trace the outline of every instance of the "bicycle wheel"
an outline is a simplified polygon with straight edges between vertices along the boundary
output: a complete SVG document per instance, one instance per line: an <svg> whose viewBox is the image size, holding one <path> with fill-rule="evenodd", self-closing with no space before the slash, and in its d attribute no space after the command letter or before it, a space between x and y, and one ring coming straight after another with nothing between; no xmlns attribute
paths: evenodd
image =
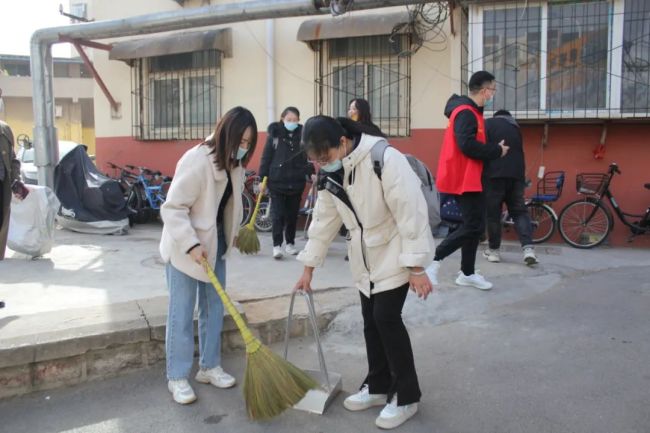
<svg viewBox="0 0 650 433"><path fill-rule="evenodd" d="M130 219L135 223L146 223L150 218L150 213L147 208L146 203L146 199L143 186L138 183L131 185L127 194L127 207L131 213Z"/></svg>
<svg viewBox="0 0 650 433"><path fill-rule="evenodd" d="M560 234L566 243L576 248L587 249L600 245L607 237L613 226L613 221L612 217L606 208L599 202L595 200L587 198L572 202L563 209L559 217L559 228Z"/></svg>
<svg viewBox="0 0 650 433"><path fill-rule="evenodd" d="M242 193L243 217L242 215L241 227L242 226L246 225L250 220L253 209L253 199L248 191L244 190Z"/></svg>
<svg viewBox="0 0 650 433"><path fill-rule="evenodd" d="M260 208L255 221L254 225L257 230L261 232L270 232L272 229L272 222L271 213L268 208L270 204L269 200L260 202Z"/></svg>
<svg viewBox="0 0 650 433"><path fill-rule="evenodd" d="M542 243L550 239L556 229L557 223L556 217L552 209L548 205L540 203L531 202L527 204L527 206L531 220L532 226L532 242L536 244L538 243Z"/></svg>

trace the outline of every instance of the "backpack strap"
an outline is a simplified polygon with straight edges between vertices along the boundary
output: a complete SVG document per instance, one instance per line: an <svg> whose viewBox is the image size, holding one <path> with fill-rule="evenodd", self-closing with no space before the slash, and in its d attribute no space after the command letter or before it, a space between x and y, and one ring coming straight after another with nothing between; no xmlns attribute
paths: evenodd
<svg viewBox="0 0 650 433"><path fill-rule="evenodd" d="M384 164L384 154L386 150L390 145L387 141L382 139L374 144L370 151L371 158L372 162L373 170L378 177L381 182L382 176L382 172Z"/></svg>

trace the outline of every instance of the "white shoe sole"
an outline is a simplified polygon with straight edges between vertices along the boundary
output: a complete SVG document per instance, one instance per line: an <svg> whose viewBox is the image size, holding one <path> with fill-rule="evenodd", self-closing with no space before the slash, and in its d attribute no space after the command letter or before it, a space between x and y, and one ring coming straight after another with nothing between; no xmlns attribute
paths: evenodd
<svg viewBox="0 0 650 433"><path fill-rule="evenodd" d="M409 414L405 417L399 417L388 419L378 417L375 422L376 426L380 428L385 430L392 429L396 428L403 424L411 418L417 413L417 407L416 410Z"/></svg>
<svg viewBox="0 0 650 433"><path fill-rule="evenodd" d="M367 403L363 403L346 400L344 400L343 405L347 410L356 412L357 411L361 411L366 410L373 407L384 406L386 405L386 400L387 396L383 396L381 399L377 399Z"/></svg>
<svg viewBox="0 0 650 433"><path fill-rule="evenodd" d="M471 283L462 281L458 279L456 279L455 283L461 286L472 287L485 291L491 290L494 284L488 283L490 285L481 286Z"/></svg>
<svg viewBox="0 0 650 433"><path fill-rule="evenodd" d="M222 389L226 389L234 387L236 383L236 380L233 380L232 383L224 384L215 384L207 377L197 375L195 378L196 381L203 384L211 384L216 387Z"/></svg>
<svg viewBox="0 0 650 433"><path fill-rule="evenodd" d="M497 263L501 262L500 261L500 257L494 257L489 255L485 253L483 253L484 258L486 258L488 262Z"/></svg>
<svg viewBox="0 0 650 433"><path fill-rule="evenodd" d="M179 404L184 405L190 404L196 401L197 400L197 396L195 395L189 398L182 400L184 399L177 399L174 395L173 391L168 387L169 392L172 394L172 397L175 402Z"/></svg>

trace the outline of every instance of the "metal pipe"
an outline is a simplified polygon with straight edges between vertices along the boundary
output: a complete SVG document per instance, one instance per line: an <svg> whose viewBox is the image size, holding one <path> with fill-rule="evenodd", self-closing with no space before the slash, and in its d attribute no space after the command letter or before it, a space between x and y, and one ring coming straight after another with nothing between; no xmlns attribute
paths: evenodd
<svg viewBox="0 0 650 433"><path fill-rule="evenodd" d="M117 112L119 108L119 105L110 92L99 74L95 68L93 63L88 57L80 43L75 40L73 40L72 44L76 49L89 71L109 102L113 111Z"/></svg>
<svg viewBox="0 0 650 433"><path fill-rule="evenodd" d="M33 92L35 163L39 171L39 184L53 187L53 174L58 158L58 149L54 124L54 102L52 88L52 68L51 45L60 42L60 37L88 39L104 39L162 32L255 20L322 14L330 11L323 9L329 5L329 0L278 0L271 2L267 0L250 1L190 8L119 19L81 23L66 26L38 29L31 38L31 47ZM359 10L416 4L422 0L355 0L351 9Z"/></svg>
<svg viewBox="0 0 650 433"><path fill-rule="evenodd" d="M275 87L275 27L273 18L266 21L266 34L267 68L267 123L269 124L275 120L276 116Z"/></svg>

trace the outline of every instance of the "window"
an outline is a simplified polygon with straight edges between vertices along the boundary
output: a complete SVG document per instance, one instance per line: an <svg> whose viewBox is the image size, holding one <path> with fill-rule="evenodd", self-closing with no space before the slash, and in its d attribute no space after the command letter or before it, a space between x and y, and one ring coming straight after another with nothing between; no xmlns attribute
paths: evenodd
<svg viewBox="0 0 650 433"><path fill-rule="evenodd" d="M625 4L622 49L622 111L629 112L647 111L650 104L650 3L646 0L626 0Z"/></svg>
<svg viewBox="0 0 650 433"><path fill-rule="evenodd" d="M144 140L203 139L213 131L219 111L220 85L220 68L221 54L216 49L198 52L177 54L135 60L132 72L133 118L133 136Z"/></svg>
<svg viewBox="0 0 650 433"><path fill-rule="evenodd" d="M597 0L545 2L495 2L490 5L475 5L470 7L469 22L469 55L465 71L468 77L472 72L482 69L491 71L497 79L498 89L494 102L494 109L507 108L518 117L531 119L562 118L574 119L587 118L650 117L650 2L642 0Z"/></svg>
<svg viewBox="0 0 650 433"><path fill-rule="evenodd" d="M13 63L9 62L0 65L0 70L4 69L8 76L16 76L29 77L31 74L30 69L30 65L29 60L25 62L17 62Z"/></svg>
<svg viewBox="0 0 650 433"><path fill-rule="evenodd" d="M410 58L398 55L409 42L407 35L398 35L391 39L387 35L336 39L320 41L316 58L316 111L334 117L347 116L349 101L355 98L363 98L369 101L373 121L389 136L408 136L410 132Z"/></svg>
<svg viewBox="0 0 650 433"><path fill-rule="evenodd" d="M486 10L484 14L484 31L483 35L484 53L484 69L492 71L501 86L495 95L494 107L510 107L517 110L525 110L531 107L538 107L540 99L540 88L539 84L541 53L541 36L540 7L531 7L527 9L521 8L512 8L492 10Z"/></svg>
<svg viewBox="0 0 650 433"><path fill-rule="evenodd" d="M607 1L560 4L549 4L548 9L547 54L547 110L554 111L597 109L606 108L606 94L608 82L607 72L608 62L609 6Z"/></svg>

